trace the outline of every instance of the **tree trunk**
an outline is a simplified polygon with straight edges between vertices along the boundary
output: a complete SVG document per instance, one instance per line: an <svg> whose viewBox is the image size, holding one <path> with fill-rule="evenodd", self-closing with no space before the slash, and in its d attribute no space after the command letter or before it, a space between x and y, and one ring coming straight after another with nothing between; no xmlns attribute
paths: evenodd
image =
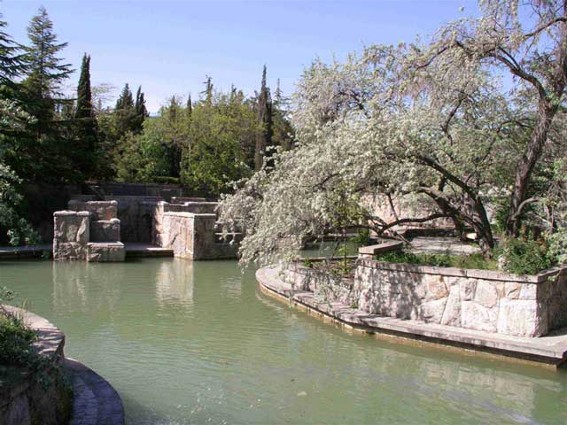
<svg viewBox="0 0 567 425"><path fill-rule="evenodd" d="M547 101L542 100L539 102L537 122L527 146L525 154L521 158L517 167L513 189L511 196L506 230L507 236L517 236L520 230L521 222L521 212L520 207L523 201L526 200L529 181L534 168L542 153L551 125L552 120L555 115L557 108L550 107Z"/></svg>

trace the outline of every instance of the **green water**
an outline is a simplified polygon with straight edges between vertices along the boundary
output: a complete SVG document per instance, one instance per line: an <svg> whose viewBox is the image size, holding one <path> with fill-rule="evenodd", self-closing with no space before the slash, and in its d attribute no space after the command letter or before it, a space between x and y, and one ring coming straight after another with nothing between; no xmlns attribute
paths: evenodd
<svg viewBox="0 0 567 425"><path fill-rule="evenodd" d="M351 335L259 294L251 271L243 276L234 261L190 263L179 259L145 259L121 264L100 264L33 262L0 262L0 283L17 291L33 311L44 316L62 329L67 336L66 355L79 359L109 380L123 398L128 424L299 424L528 423L567 424L567 373L444 351L436 349L404 345L360 335Z"/></svg>

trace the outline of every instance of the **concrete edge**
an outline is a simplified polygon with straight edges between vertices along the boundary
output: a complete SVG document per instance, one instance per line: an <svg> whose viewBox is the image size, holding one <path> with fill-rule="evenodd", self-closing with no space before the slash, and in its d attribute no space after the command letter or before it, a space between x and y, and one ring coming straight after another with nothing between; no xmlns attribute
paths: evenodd
<svg viewBox="0 0 567 425"><path fill-rule="evenodd" d="M294 292L289 284L282 281L274 268L264 267L256 271L256 279L262 291L282 301L287 302L325 320L345 328L367 334L384 334L405 339L417 340L438 345L456 347L460 349L473 350L499 356L503 358L512 358L530 363L549 366L555 369L567 361L567 334L557 337L524 338L490 333L422 322L372 315L339 303L318 303L311 292Z"/></svg>

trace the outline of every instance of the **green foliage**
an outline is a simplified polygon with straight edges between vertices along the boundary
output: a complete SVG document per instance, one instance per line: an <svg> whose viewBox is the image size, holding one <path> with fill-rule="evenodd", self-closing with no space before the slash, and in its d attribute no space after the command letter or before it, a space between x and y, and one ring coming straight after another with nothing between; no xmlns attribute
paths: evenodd
<svg viewBox="0 0 567 425"><path fill-rule="evenodd" d="M563 227L555 232L549 236L547 241L549 245L547 255L549 259L552 263L563 264L567 263L567 228Z"/></svg>
<svg viewBox="0 0 567 425"><path fill-rule="evenodd" d="M10 244L16 246L20 245L37 243L39 238L37 234L26 220L22 216L19 208L22 201L22 197L18 192L16 188L20 181L14 173L5 165L0 160L0 228L6 235ZM0 240L5 239L0 237Z"/></svg>
<svg viewBox="0 0 567 425"><path fill-rule="evenodd" d="M349 242L357 247L360 247L369 245L370 239L370 233L369 229L364 228L366 229L359 229L357 232L357 236L350 238Z"/></svg>
<svg viewBox="0 0 567 425"><path fill-rule="evenodd" d="M497 263L493 260L487 260L479 253L467 255L456 255L428 253L415 253L408 251L392 251L376 255L376 260L385 262L422 265L440 267L453 267L465 269L497 270Z"/></svg>
<svg viewBox="0 0 567 425"><path fill-rule="evenodd" d="M521 275L525 275L536 274L552 266L552 259L548 256L546 245L541 241L534 240L529 237L523 237L519 238L510 238L503 241L502 246L502 257L504 261L503 269L509 272Z"/></svg>
<svg viewBox="0 0 567 425"><path fill-rule="evenodd" d="M10 313L1 307L2 303L13 300L15 296L14 292L4 287L0 287L0 364L4 365L19 366L27 366L32 363L36 355L31 344L36 340L37 336L35 332L26 327L20 318Z"/></svg>

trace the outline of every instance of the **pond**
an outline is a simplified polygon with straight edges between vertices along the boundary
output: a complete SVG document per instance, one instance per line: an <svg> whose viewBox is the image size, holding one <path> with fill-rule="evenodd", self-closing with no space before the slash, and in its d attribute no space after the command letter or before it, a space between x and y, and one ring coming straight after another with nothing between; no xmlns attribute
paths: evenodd
<svg viewBox="0 0 567 425"><path fill-rule="evenodd" d="M410 344L347 333L258 293L253 271L242 274L235 261L193 262L180 259L143 259L114 264L54 263L45 261L0 263L0 284L17 291L30 310L47 318L64 331L67 337L66 354L83 362L109 380L123 398L128 424L323 424L430 423L567 423L567 373L513 363L465 352L454 352L426 345Z"/></svg>

